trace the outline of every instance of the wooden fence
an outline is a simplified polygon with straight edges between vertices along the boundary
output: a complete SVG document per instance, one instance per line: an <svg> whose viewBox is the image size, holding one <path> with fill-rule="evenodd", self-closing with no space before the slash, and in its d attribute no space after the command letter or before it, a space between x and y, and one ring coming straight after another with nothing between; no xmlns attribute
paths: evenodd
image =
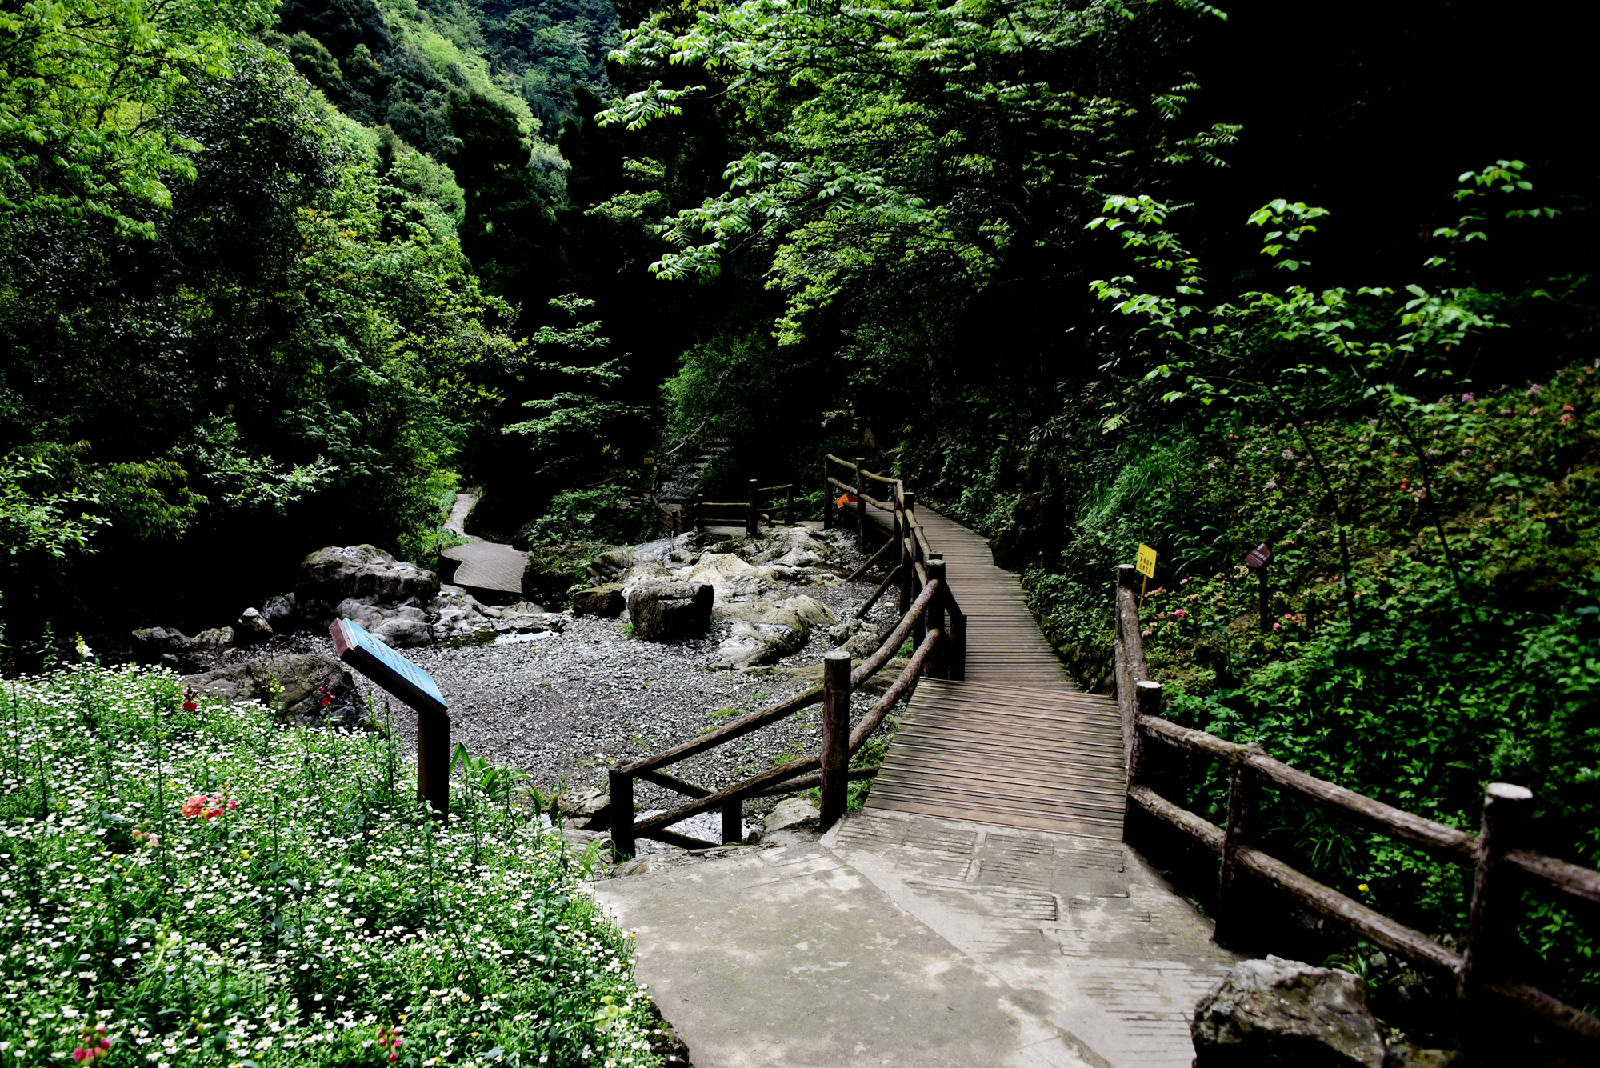
<svg viewBox="0 0 1600 1068"><path fill-rule="evenodd" d="M740 717L711 732L648 757L618 761L609 771L611 835L617 857L632 855L640 837L692 849L717 845L669 830L670 825L711 810L721 813L723 843L741 840L744 802L748 799L820 787L822 824L829 827L844 814L848 780L872 778L878 768L849 769L849 762L897 702L909 697L920 675L959 680L964 674L966 619L947 584L943 559L930 551L909 492L897 480L863 471L859 465L828 457L863 482L887 486L886 500L871 500L868 506L885 511L890 539L868 565L898 553L899 562L857 615L861 615L898 578L901 618L875 652L854 666L848 654L834 653L824 658L822 686ZM662 769L785 719L819 702L823 707L823 739L818 751L715 791L677 777ZM887 665L909 636L915 651L893 683L852 731L850 727L850 695ZM640 821L635 814L635 782L640 780L681 793L691 799L670 810ZM865 543L868 522L859 513L858 537ZM825 467L827 485L839 485Z"/></svg>
<svg viewBox="0 0 1600 1068"><path fill-rule="evenodd" d="M745 501L710 501L699 494L675 510L662 503L653 492L651 498L658 520L670 535L675 536L689 529L703 530L706 526L743 524L747 536L756 536L762 523L773 525L781 521L784 525L793 526L796 520L795 485L791 483L762 487L755 478L748 482L748 492Z"/></svg>
<svg viewBox="0 0 1600 1068"><path fill-rule="evenodd" d="M1500 783L1488 785L1480 834L1473 834L1423 818L1306 774L1266 755L1258 746L1233 743L1161 718L1162 686L1148 678L1138 611L1139 576L1132 565L1123 565L1118 572L1115 658L1116 689L1123 725L1128 803L1220 854L1217 890L1217 940L1230 942L1250 920L1239 907L1238 876L1246 872L1311 909L1434 974L1454 978L1457 993L1471 1005L1508 1000L1567 1033L1600 1042L1600 1019L1515 979L1509 970L1519 891L1529 889L1587 909L1600 904L1600 872L1519 848L1533 796L1526 788ZM1266 784L1445 860L1473 868L1473 894L1463 952L1459 954L1424 933L1408 927L1310 877L1253 846L1261 789ZM1226 826L1220 828L1159 794L1145 774L1144 750L1153 743L1222 762L1230 771Z"/></svg>

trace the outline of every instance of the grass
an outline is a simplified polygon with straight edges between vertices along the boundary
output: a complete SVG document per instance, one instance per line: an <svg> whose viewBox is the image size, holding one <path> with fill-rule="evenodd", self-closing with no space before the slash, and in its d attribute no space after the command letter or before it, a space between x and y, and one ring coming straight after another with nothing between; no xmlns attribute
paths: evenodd
<svg viewBox="0 0 1600 1068"><path fill-rule="evenodd" d="M108 671L89 665L0 686L0 1058L16 1068L107 1059L131 1066L461 1065L586 1064L651 1065L649 1003L631 977L630 944L582 889L589 867L521 797L510 777L481 775L459 786L448 826L436 822L415 801L413 775L387 736L284 727L264 707L186 702L173 675L157 670Z"/></svg>

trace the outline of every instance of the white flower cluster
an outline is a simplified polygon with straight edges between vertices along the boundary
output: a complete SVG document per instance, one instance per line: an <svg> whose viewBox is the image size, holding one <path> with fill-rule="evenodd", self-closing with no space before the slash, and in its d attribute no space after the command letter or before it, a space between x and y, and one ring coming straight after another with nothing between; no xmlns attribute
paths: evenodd
<svg viewBox="0 0 1600 1068"><path fill-rule="evenodd" d="M371 1063L376 1068L444 1064L605 1063L651 1065L648 1003L632 977L630 946L582 889L587 867L548 826L504 793L493 801L459 783L457 813L444 827L415 801L414 773L384 735L283 727L260 705L212 705L185 712L176 677L161 671L111 671L84 665L51 676L0 682L0 1068L112 1059L162 1068Z"/></svg>

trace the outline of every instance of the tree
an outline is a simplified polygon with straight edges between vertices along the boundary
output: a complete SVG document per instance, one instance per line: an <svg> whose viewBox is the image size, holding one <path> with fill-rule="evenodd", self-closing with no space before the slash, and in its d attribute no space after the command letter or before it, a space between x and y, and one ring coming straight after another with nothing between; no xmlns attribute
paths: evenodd
<svg viewBox="0 0 1600 1068"><path fill-rule="evenodd" d="M145 209L170 205L172 179L192 174L183 150L194 147L160 121L166 110L186 92L196 71L217 74L225 69L233 40L263 30L271 16L271 0L181 0L153 5L140 0L62 0L58 3L32 3L0 7L0 226L31 217L45 216L71 222L104 217L122 231L151 238L154 229Z"/></svg>

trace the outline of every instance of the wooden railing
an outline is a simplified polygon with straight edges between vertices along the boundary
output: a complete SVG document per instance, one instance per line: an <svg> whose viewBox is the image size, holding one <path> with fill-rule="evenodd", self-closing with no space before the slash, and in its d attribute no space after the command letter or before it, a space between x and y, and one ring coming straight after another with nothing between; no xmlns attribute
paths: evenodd
<svg viewBox="0 0 1600 1068"><path fill-rule="evenodd" d="M1219 853L1216 940L1232 942L1251 920L1238 906L1239 874L1248 873L1351 931L1436 974L1453 977L1458 995L1470 1003L1508 999L1569 1034L1600 1043L1600 1019L1508 975L1519 890L1533 890L1588 909L1600 904L1600 872L1519 848L1533 796L1526 788L1500 783L1488 785L1480 834L1474 834L1426 819L1309 775L1272 758L1255 745L1241 745L1161 719L1162 687L1148 677L1138 613L1139 577L1131 564L1118 572L1115 659L1116 692L1124 729L1128 804ZM1267 784L1443 859L1473 869L1473 893L1464 948L1461 953L1317 881L1253 846L1262 787ZM1221 828L1159 794L1147 779L1145 749L1153 743L1220 761L1230 769L1226 825Z"/></svg>
<svg viewBox="0 0 1600 1068"><path fill-rule="evenodd" d="M669 534L676 536L691 528L701 530L710 525L744 525L746 534L753 537L757 534L762 522L772 525L780 521L790 527L796 522L795 485L791 483L763 487L751 478L746 501L710 501L698 495L683 504L680 511L669 508L652 493L652 500L658 519Z"/></svg>
<svg viewBox="0 0 1600 1068"><path fill-rule="evenodd" d="M640 837L692 849L717 845L669 830L670 826L694 815L719 811L723 844L742 840L743 803L751 798L820 787L822 824L829 827L844 814L848 780L872 778L877 768L849 769L849 762L898 702L907 698L921 675L958 680L965 674L966 618L948 587L943 558L931 552L914 511L914 498L899 482L829 456L862 480L888 486L887 500L870 502L884 512L890 538L867 565L898 552L899 563L858 613L860 617L896 578L900 580L901 618L876 651L855 666L842 651L824 657L822 686L740 717L711 732L648 757L618 761L609 771L611 837L617 857L632 855ZM779 722L819 702L823 707L823 739L818 751L715 791L675 776L662 769ZM855 727L850 729L850 696L888 663L910 636L915 650L892 684ZM644 820L635 819L635 783L640 780L687 795L690 801ZM868 529L862 524L857 533L865 544ZM839 484L824 470L830 485Z"/></svg>

